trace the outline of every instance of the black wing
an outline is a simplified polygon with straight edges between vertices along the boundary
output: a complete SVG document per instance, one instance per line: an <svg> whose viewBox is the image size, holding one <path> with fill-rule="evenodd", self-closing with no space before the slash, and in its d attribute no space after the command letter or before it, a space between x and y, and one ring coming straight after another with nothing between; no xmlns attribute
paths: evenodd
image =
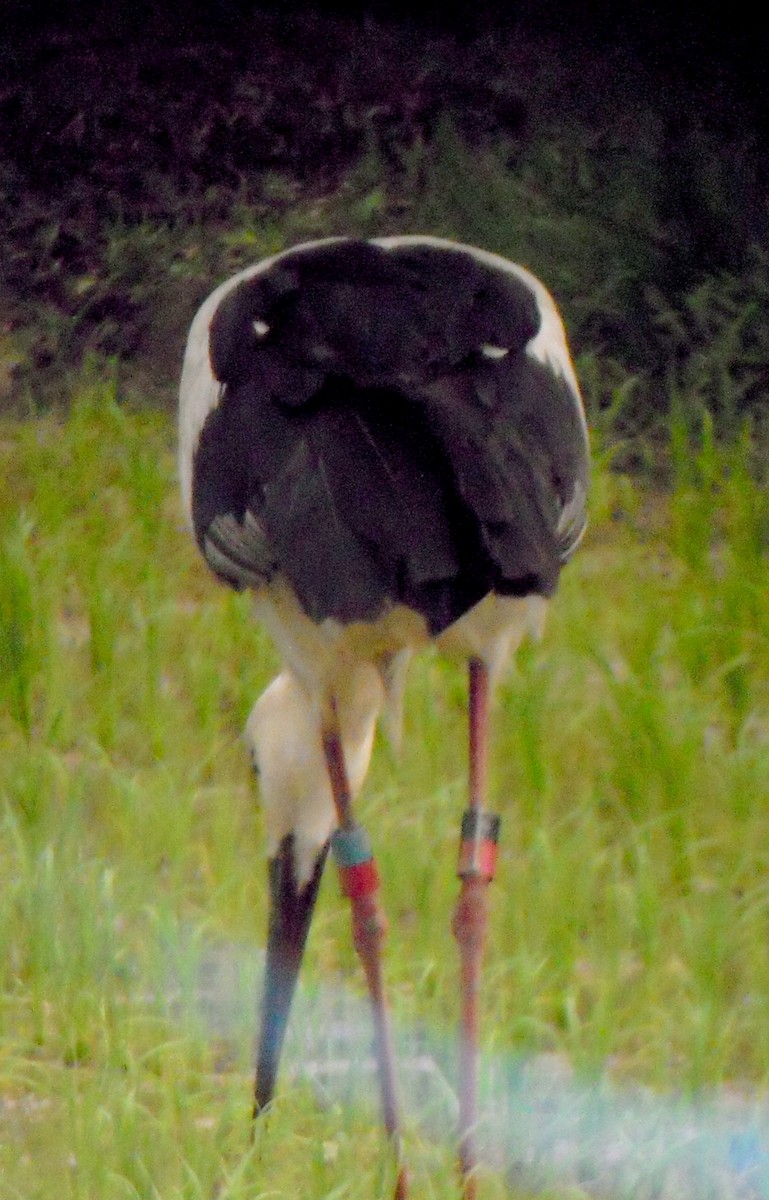
<svg viewBox="0 0 769 1200"><path fill-rule="evenodd" d="M342 241L278 258L270 268L232 290L218 306L210 326L210 359L222 393L201 431L193 466L193 520L199 544L214 571L235 586L260 586L279 571L289 579L307 613L314 619L372 620L394 603L405 603L423 613L433 633L443 630L492 589L502 594L553 593L562 563L582 533L587 476L587 450L580 402L562 372L526 351L540 331L541 312L536 293L519 276L490 268L467 250L412 244L386 249L368 242Z"/></svg>

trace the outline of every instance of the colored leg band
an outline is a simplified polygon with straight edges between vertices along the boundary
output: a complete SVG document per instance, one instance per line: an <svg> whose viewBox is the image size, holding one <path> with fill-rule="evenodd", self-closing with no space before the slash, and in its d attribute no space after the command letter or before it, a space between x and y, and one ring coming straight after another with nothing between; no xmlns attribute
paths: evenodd
<svg viewBox="0 0 769 1200"><path fill-rule="evenodd" d="M373 857L371 841L366 831L361 825L356 824L348 827L341 827L335 830L331 838L331 848L334 859L340 869L354 866L365 862Z"/></svg>
<svg viewBox="0 0 769 1200"><path fill-rule="evenodd" d="M497 847L501 819L499 815L484 810L470 809L463 814L459 857L458 874L460 878L481 878L490 881L494 878L497 858Z"/></svg>
<svg viewBox="0 0 769 1200"><path fill-rule="evenodd" d="M331 843L332 852L339 871L340 881L343 894L351 899L372 894L379 886L379 878L370 840L364 828L358 824L347 828L338 828L332 836Z"/></svg>
<svg viewBox="0 0 769 1200"><path fill-rule="evenodd" d="M375 860L371 858L365 862L346 867L339 867L339 873L341 888L344 895L350 899L356 899L360 897L370 895L377 891L379 887L379 878Z"/></svg>

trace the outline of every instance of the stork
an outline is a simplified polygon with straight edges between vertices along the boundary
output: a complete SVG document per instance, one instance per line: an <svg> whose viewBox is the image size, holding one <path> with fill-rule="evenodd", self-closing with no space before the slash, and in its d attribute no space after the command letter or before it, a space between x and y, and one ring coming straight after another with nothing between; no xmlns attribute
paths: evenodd
<svg viewBox="0 0 769 1200"><path fill-rule="evenodd" d="M508 658L527 634L538 634L559 573L584 534L589 458L586 420L561 320L547 288L527 270L485 250L425 235L367 239L332 238L302 244L255 264L222 284L204 301L190 329L180 387L180 477L184 504L201 553L216 576L236 589L252 589L257 614L278 646L285 667L255 704L245 732L260 779L268 849L270 908L261 1027L257 1050L254 1114L260 1114L272 1100L288 1015L329 845L352 908L353 935L371 995L384 1122L398 1154L396 1197L407 1196L407 1175L400 1158L400 1119L389 1013L383 985L382 948L386 925L370 838L354 818L353 803L365 780L378 718L398 730L408 658L432 640L443 653L469 664L469 806L463 817L458 872L461 882L453 923L461 965L459 1158L465 1197L475 1197L478 993L499 819L486 808L490 692Z"/></svg>

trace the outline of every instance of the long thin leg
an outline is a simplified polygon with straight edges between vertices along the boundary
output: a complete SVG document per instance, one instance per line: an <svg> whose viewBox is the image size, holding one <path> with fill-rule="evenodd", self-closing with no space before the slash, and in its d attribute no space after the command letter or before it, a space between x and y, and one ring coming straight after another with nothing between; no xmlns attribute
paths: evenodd
<svg viewBox="0 0 769 1200"><path fill-rule="evenodd" d="M294 837L290 834L283 839L276 855L269 864L270 910L260 1034L257 1051L254 1097L254 1118L258 1117L273 1098L277 1073L291 1005L326 858L328 846L324 848L317 862L312 876L303 889L297 889L294 867Z"/></svg>
<svg viewBox="0 0 769 1200"><path fill-rule="evenodd" d="M478 1039L482 962L488 927L488 885L494 874L499 818L485 810L488 778L489 733L489 675L485 663L473 658L469 666L469 806L463 817L459 868L458 873L462 882L453 920L453 929L460 951L461 998L459 1085L459 1159L465 1200L475 1200L477 1155L475 1132L477 1120Z"/></svg>
<svg viewBox="0 0 769 1200"><path fill-rule="evenodd" d="M339 729L332 729L324 734L324 751L340 827L332 837L332 850L339 869L343 893L351 900L354 945L363 965L370 995L375 1034L375 1052L380 1080L383 1120L395 1151L397 1166L395 1200L406 1200L408 1189L407 1172L402 1162L400 1108L397 1090L391 1022L385 994L382 961L382 947L387 931L387 922L379 894L379 880L368 834L353 820L351 798Z"/></svg>

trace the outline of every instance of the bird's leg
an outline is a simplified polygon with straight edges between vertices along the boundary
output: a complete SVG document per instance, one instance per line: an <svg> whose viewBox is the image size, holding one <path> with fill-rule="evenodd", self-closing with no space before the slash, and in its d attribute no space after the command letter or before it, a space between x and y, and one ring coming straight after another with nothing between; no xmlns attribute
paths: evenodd
<svg viewBox="0 0 769 1200"><path fill-rule="evenodd" d="M324 847L316 863L313 874L303 889L298 889L295 875L293 834L289 834L281 841L277 854L269 862L270 912L264 979L264 992L260 1035L258 1044L254 1094L254 1117L258 1116L272 1099L289 1013L328 848Z"/></svg>
<svg viewBox="0 0 769 1200"><path fill-rule="evenodd" d="M488 885L494 875L500 817L485 810L487 788L489 745L489 674L484 662L471 658L469 669L469 806L463 817L458 873L462 882L453 920L453 931L459 946L461 977L461 1011L459 1079L459 1157L465 1200L475 1200L477 1153L475 1138L477 1114L478 1036L482 960L487 936L488 918Z"/></svg>
<svg viewBox="0 0 769 1200"><path fill-rule="evenodd" d="M371 1000L375 1033L375 1053L379 1072L384 1125L395 1149L397 1168L395 1200L405 1200L408 1190L406 1170L402 1163L400 1113L395 1071L395 1060L390 1017L385 995L382 960L382 947L387 931L387 922L379 892L379 878L368 835L353 819L351 796L338 725L324 733L324 751L340 827L332 835L331 848L339 870L342 891L351 901L354 945L364 968Z"/></svg>

